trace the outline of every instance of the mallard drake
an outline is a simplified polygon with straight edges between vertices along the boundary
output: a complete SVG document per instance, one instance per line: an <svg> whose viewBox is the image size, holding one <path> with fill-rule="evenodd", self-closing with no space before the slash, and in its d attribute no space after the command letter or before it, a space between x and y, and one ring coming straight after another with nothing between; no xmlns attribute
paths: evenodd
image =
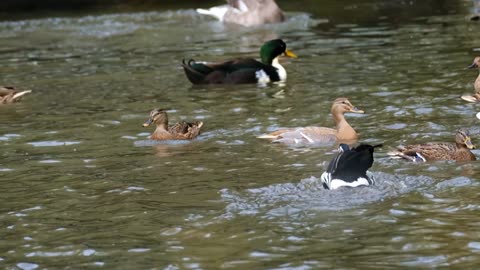
<svg viewBox="0 0 480 270"><path fill-rule="evenodd" d="M227 0L228 5L217 6L207 9L197 9L196 11L201 14L212 16L223 22L229 23L233 23L245 26L252 26L265 24L282 22L285 20L285 16L274 0Z"/></svg>
<svg viewBox="0 0 480 270"><path fill-rule="evenodd" d="M344 114L348 112L362 114L365 112L353 106L347 98L336 98L331 108L333 119L336 125L336 129L331 128L310 126L311 127L305 127L289 128L278 130L266 135L259 136L258 138L271 139L275 142L290 143L326 143L338 141L341 142L350 142L355 140L359 137L356 132L345 119Z"/></svg>
<svg viewBox="0 0 480 270"><path fill-rule="evenodd" d="M296 58L297 57L294 53L287 49L285 42L281 39L269 40L261 47L260 52L261 62L250 58L242 58L216 63L206 63L196 62L192 59L185 61L184 59L182 65L188 79L194 84L233 84L256 83L263 84L278 81L285 81L287 77L286 71L280 63L278 59L280 55L284 55L288 57Z"/></svg>
<svg viewBox="0 0 480 270"><path fill-rule="evenodd" d="M330 162L326 171L321 176L321 180L323 184L324 188L333 190L343 186L354 187L365 185L366 186L374 184L375 180L372 174L368 170L372 166L374 159L373 157L374 149L382 146L381 144L372 146L367 144L362 144L356 147L350 149L348 145L343 143L339 145L338 153Z"/></svg>
<svg viewBox="0 0 480 270"><path fill-rule="evenodd" d="M4 104L17 102L18 101L26 94L31 93L31 90L22 90L15 87L9 86L0 86L0 104Z"/></svg>
<svg viewBox="0 0 480 270"><path fill-rule="evenodd" d="M472 95L465 95L461 96L462 99L469 102L480 102L480 74L479 74L475 81L474 86L475 93ZM480 57L476 57L471 65L466 68L470 69L478 69L480 66Z"/></svg>
<svg viewBox="0 0 480 270"><path fill-rule="evenodd" d="M169 126L168 122L168 118L166 110L162 109L153 109L150 114L150 116L147 121L143 125L143 127L148 127L154 122L156 126L156 129L150 137L153 140L188 140L193 139L199 135L201 127L203 126L203 122L197 121L190 123L184 121L177 123L173 126Z"/></svg>
<svg viewBox="0 0 480 270"><path fill-rule="evenodd" d="M457 130L455 138L455 144L449 143L429 143L413 145L403 146L398 147L397 151L390 152L389 155L394 157L403 158L415 162L437 161L442 160L465 161L471 161L476 160L475 155L469 150L475 148L471 141L468 131L464 130Z"/></svg>

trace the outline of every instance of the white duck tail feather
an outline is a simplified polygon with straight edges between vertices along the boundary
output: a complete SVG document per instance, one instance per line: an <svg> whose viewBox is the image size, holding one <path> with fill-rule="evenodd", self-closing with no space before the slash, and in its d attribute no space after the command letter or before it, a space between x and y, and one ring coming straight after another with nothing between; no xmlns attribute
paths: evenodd
<svg viewBox="0 0 480 270"><path fill-rule="evenodd" d="M209 9L196 9L196 11L200 14L212 16L216 18L221 21L223 21L225 15L228 10L229 7L226 5L222 5L224 6L219 6L213 7Z"/></svg>
<svg viewBox="0 0 480 270"><path fill-rule="evenodd" d="M12 98L14 100L19 98L26 94L33 92L30 90L24 90L26 91L22 91L15 94Z"/></svg>
<svg viewBox="0 0 480 270"><path fill-rule="evenodd" d="M276 139L279 137L275 135L266 134L264 135L257 136L257 138L264 139Z"/></svg>

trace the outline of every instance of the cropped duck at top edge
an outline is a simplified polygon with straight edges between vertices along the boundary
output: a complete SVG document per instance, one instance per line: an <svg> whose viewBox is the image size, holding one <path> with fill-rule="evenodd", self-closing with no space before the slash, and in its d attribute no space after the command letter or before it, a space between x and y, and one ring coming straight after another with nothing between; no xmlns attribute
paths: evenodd
<svg viewBox="0 0 480 270"><path fill-rule="evenodd" d="M24 90L11 86L0 86L0 104L5 104L14 103L20 101L23 96L27 94L33 92L30 90Z"/></svg>
<svg viewBox="0 0 480 270"><path fill-rule="evenodd" d="M474 91L475 91L473 95L465 95L461 96L462 99L469 102L480 102L480 71L479 74L476 79L474 83ZM467 69L477 69L477 71L480 67L480 57L475 57L475 58L472 64L467 67Z"/></svg>
<svg viewBox="0 0 480 270"><path fill-rule="evenodd" d="M217 6L207 9L195 9L198 13L211 16L216 18L221 22L238 24L245 26L252 26L273 23L283 22L285 20L285 16L274 0L228 0L226 5Z"/></svg>
<svg viewBox="0 0 480 270"><path fill-rule="evenodd" d="M395 158L403 158L410 161L415 162L438 161L444 160L459 161L472 161L476 160L475 155L469 150L476 148L472 142L468 131L463 129L456 131L455 140L455 144L451 143L433 142L421 144L403 146L399 146L397 150L387 154Z"/></svg>
<svg viewBox="0 0 480 270"><path fill-rule="evenodd" d="M330 128L313 126L281 129L265 135L258 136L258 138L266 139L270 139L274 142L278 142L291 144L306 143L332 143L336 141L339 142L353 142L358 139L358 134L350 125L346 120L344 114L348 112L362 114L365 112L352 105L350 101L345 97L335 99L331 108L332 116L336 126L336 129Z"/></svg>
<svg viewBox="0 0 480 270"><path fill-rule="evenodd" d="M182 62L183 68L187 77L192 84L237 84L256 83L265 84L270 82L285 81L287 77L287 73L285 69L279 62L279 57L282 55L293 58L297 57L294 53L287 49L286 43L280 39L266 41L260 49L261 62L251 58L239 58L222 62L213 63L197 62L192 59L186 61L185 58Z"/></svg>
<svg viewBox="0 0 480 270"><path fill-rule="evenodd" d="M143 125L143 127L149 127L153 122L156 126L155 130L150 137L150 139L155 140L189 140L193 139L198 136L203 125L203 122L199 121L191 122L182 121L171 126L169 126L168 117L167 113L165 109L154 109L150 112L150 116L147 120Z"/></svg>
<svg viewBox="0 0 480 270"><path fill-rule="evenodd" d="M382 147L382 144L375 145L361 144L359 146L351 148L346 144L340 144L338 149L339 153L331 160L326 171L320 176L324 188L333 190L342 187L353 187L373 185L375 182L374 176L368 171L372 166L374 161L373 154L375 148Z"/></svg>

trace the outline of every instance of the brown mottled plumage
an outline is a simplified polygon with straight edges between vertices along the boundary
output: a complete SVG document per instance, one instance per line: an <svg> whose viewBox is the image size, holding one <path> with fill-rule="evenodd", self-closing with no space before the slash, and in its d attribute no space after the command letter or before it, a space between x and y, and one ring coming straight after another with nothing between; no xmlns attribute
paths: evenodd
<svg viewBox="0 0 480 270"><path fill-rule="evenodd" d="M480 74L479 74L476 79L474 84L474 88L475 92L473 95L465 95L461 96L462 99L469 102L480 102ZM476 57L471 65L466 68L470 69L479 69L480 67L480 57Z"/></svg>
<svg viewBox="0 0 480 270"><path fill-rule="evenodd" d="M442 160L465 161L477 160L475 156L469 149L474 149L475 147L472 143L468 131L464 130L458 130L455 137L455 144L451 143L429 143L413 145L403 146L400 147L395 151L388 153L391 156L403 158L414 162L437 161Z"/></svg>
<svg viewBox="0 0 480 270"><path fill-rule="evenodd" d="M18 101L26 94L30 93L32 91L30 90L22 90L15 87L9 86L0 86L0 104L4 104L17 102Z"/></svg>
<svg viewBox="0 0 480 270"><path fill-rule="evenodd" d="M153 140L188 140L193 139L199 135L201 127L203 126L203 122L197 121L190 123L183 121L175 124L171 126L168 125L168 118L166 110L162 109L155 109L151 111L149 119L142 126L147 127L153 123L156 125L156 129L150 138Z"/></svg>
<svg viewBox="0 0 480 270"><path fill-rule="evenodd" d="M331 108L331 112L337 129L311 126L309 127L289 128L278 130L269 134L257 137L260 138L273 139L273 142L294 143L313 143L346 142L352 142L358 139L358 136L356 132L349 124L344 117L344 113L350 112L353 113L365 113L353 106L347 98L337 98L334 102Z"/></svg>

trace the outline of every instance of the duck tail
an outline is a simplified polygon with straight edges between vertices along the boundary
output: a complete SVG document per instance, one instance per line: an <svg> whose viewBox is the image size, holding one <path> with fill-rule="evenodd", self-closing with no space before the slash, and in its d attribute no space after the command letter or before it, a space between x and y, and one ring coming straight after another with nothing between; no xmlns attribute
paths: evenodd
<svg viewBox="0 0 480 270"><path fill-rule="evenodd" d="M24 90L26 91L22 91L17 93L13 95L12 100L14 102L21 98L23 96L32 92L32 90Z"/></svg>
<svg viewBox="0 0 480 270"><path fill-rule="evenodd" d="M266 134L258 136L255 138L266 139L278 139L279 137L278 135Z"/></svg>
<svg viewBox="0 0 480 270"><path fill-rule="evenodd" d="M223 21L225 15L228 10L228 6L224 5L225 6L216 6L209 9L199 9L201 8L196 9L197 13L214 17L221 21Z"/></svg>
<svg viewBox="0 0 480 270"><path fill-rule="evenodd" d="M202 73L201 70L197 70L196 67L197 66L202 64L196 64L195 60L191 59L190 58L187 62L184 58L182 61L182 66L189 81L193 84L202 84L204 81L206 74Z"/></svg>
<svg viewBox="0 0 480 270"><path fill-rule="evenodd" d="M469 102L475 103L480 101L480 93L477 93L473 95L465 95L461 96L461 100L462 99Z"/></svg>
<svg viewBox="0 0 480 270"><path fill-rule="evenodd" d="M184 59L182 61L182 65L186 74L187 78L194 84L200 84L207 83L205 80L208 75L215 70L204 62L198 62L193 59L189 59L188 61Z"/></svg>

